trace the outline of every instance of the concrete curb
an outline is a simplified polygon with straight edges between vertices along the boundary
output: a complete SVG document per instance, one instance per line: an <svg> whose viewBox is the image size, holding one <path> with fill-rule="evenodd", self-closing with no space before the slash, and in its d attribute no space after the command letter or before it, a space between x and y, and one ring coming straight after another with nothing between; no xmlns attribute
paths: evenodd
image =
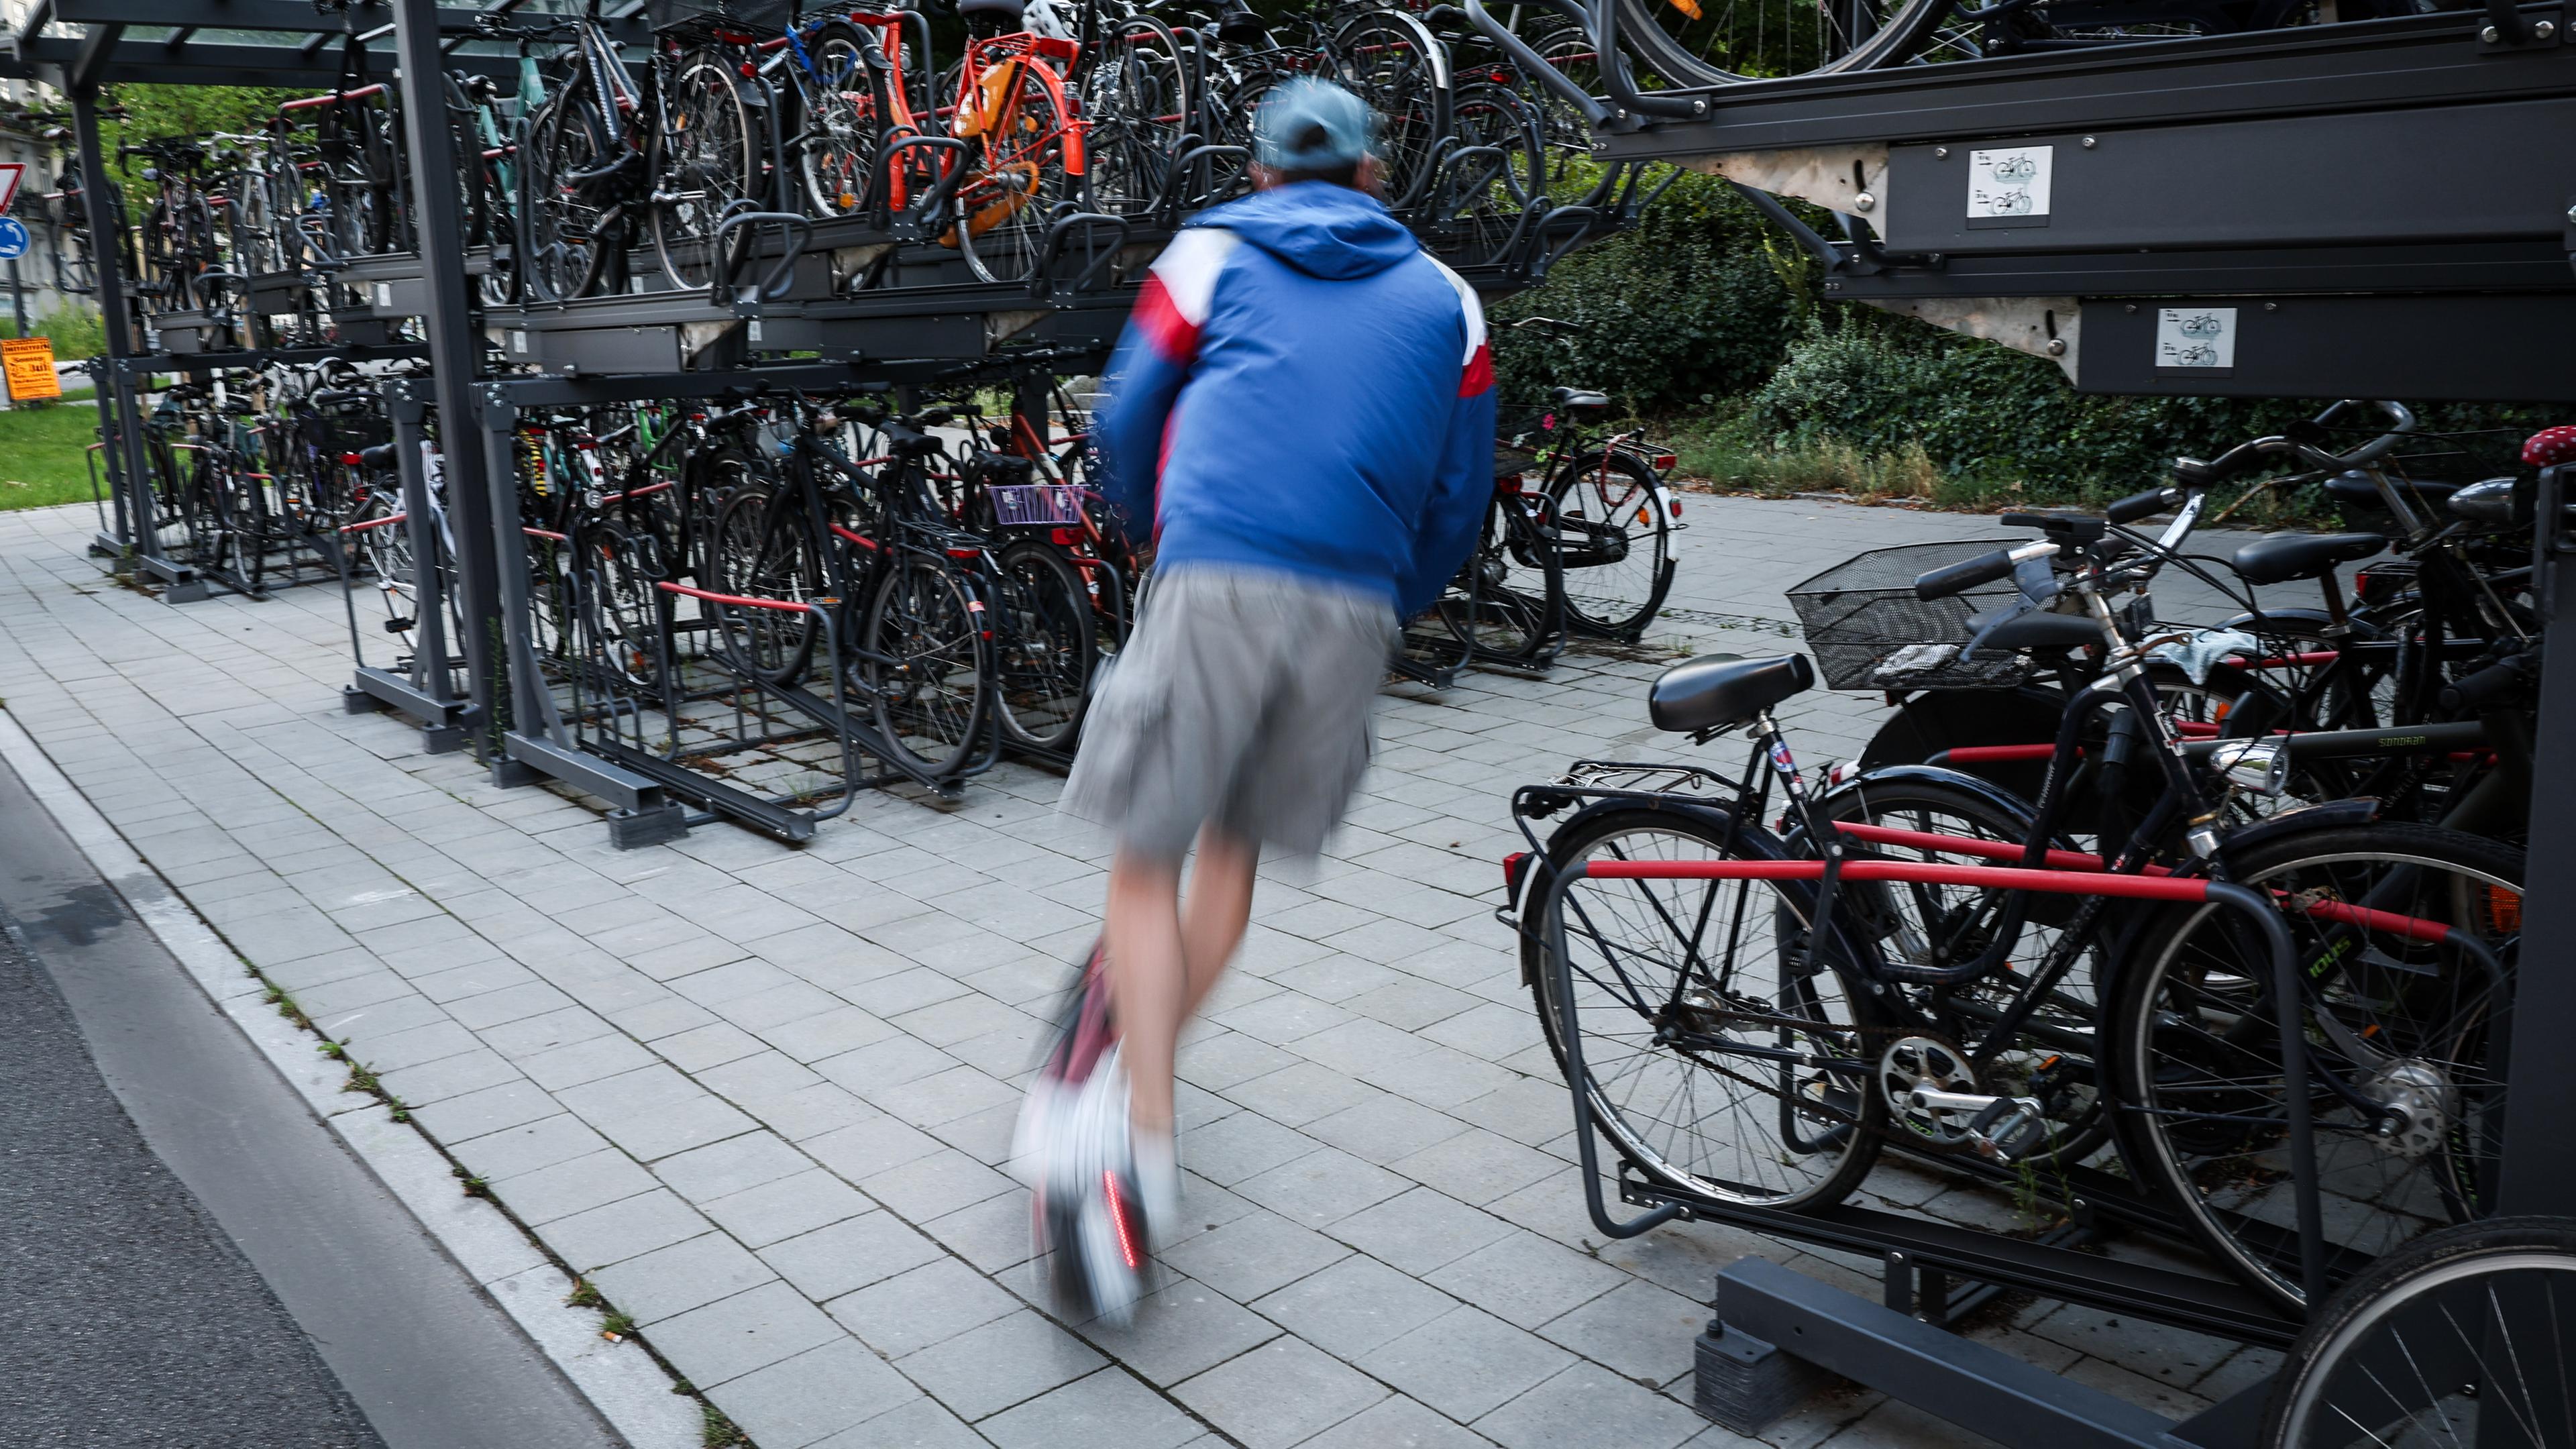
<svg viewBox="0 0 2576 1449"><path fill-rule="evenodd" d="M419 1223L515 1322L632 1449L696 1449L702 1438L697 1401L671 1392L672 1378L638 1343L604 1341L596 1312L564 1305L573 1282L496 1205L461 1192L449 1159L413 1126L395 1122L382 1101L342 1089L347 1067L318 1053L313 1035L285 1020L263 1001L264 987L201 918L127 844L5 709L0 709L0 754L94 867L215 1004Z"/></svg>

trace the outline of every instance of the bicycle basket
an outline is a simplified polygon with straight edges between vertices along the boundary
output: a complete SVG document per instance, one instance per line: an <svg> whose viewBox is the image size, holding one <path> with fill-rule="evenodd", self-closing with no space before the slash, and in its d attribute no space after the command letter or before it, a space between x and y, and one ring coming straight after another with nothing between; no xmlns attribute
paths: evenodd
<svg viewBox="0 0 2576 1449"><path fill-rule="evenodd" d="M392 441L393 431L391 420L370 400L354 399L316 407L314 415L317 446L327 454L335 456L358 452Z"/></svg>
<svg viewBox="0 0 2576 1449"><path fill-rule="evenodd" d="M1026 484L1022 485L989 485L984 489L996 524L1002 527L1069 527L1082 523L1082 487L1062 484Z"/></svg>
<svg viewBox="0 0 2576 1449"><path fill-rule="evenodd" d="M706 32L721 30L754 34L764 39L773 38L792 28L796 18L796 0L648 0L647 13L653 32Z"/></svg>
<svg viewBox="0 0 2576 1449"><path fill-rule="evenodd" d="M1948 597L1929 601L1916 598L1913 581L1923 573L1993 552L1998 545L1981 541L1956 541L1888 547L1865 552L1795 585L1788 593L1827 688L1858 690L1918 688L2009 688L2028 678L2033 666L2023 655L1983 649L1973 662L1959 659L1973 615L2011 603L2018 595L2010 578Z"/></svg>

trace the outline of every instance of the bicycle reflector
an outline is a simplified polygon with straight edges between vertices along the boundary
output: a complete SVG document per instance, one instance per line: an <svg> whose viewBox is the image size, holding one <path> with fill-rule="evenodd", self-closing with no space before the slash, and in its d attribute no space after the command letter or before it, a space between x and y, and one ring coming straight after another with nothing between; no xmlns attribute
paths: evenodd
<svg viewBox="0 0 2576 1449"><path fill-rule="evenodd" d="M1528 852L1514 852L1505 856L1502 863L1507 889L1507 898L1517 900L1521 879L1530 856Z"/></svg>
<svg viewBox="0 0 2576 1449"><path fill-rule="evenodd" d="M1654 455L1650 461L1650 466L1659 473L1668 471L1677 466L1677 455L1668 452Z"/></svg>

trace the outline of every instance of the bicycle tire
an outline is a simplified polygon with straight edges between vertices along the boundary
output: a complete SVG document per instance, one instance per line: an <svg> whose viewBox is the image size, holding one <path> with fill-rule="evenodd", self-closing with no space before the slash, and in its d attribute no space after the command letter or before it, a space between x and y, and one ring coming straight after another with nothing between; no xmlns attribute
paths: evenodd
<svg viewBox="0 0 2576 1449"><path fill-rule="evenodd" d="M1022 540L1004 548L998 560L1000 583L995 633L996 701L1004 734L1014 743L1037 750L1069 755L1079 733L1099 655L1093 601L1078 572L1057 547L1035 540Z"/></svg>
<svg viewBox="0 0 2576 1449"><path fill-rule="evenodd" d="M1498 495L1488 509L1484 530L1466 566L1473 574L1473 587L1445 595L1438 606L1442 622L1473 656L1518 663L1536 663L1552 656L1563 637L1563 577L1557 551L1542 525L1534 521L1524 527L1513 522L1514 511L1523 506L1518 496Z"/></svg>
<svg viewBox="0 0 2576 1449"><path fill-rule="evenodd" d="M1768 1067L1721 1067L1658 1039L1668 1023L1707 1036L1730 1014L1757 1019L1753 1033L1799 1040L1811 1049L1849 1054L1879 1024L1866 989L1850 972L1847 951L1824 951L1812 976L1772 967L1773 999L1751 991L1731 948L1717 978L1690 985L1689 965L1706 961L1701 942L1722 898L1732 893L1730 943L1768 951L1778 947L1769 916L1776 907L1802 916L1812 905L1802 888L1786 882L1584 881L1568 890L1577 920L1567 922L1568 954L1582 957L1586 937L1599 940L1613 903L1659 920L1637 935L1673 934L1674 906L1696 925L1668 1001L1654 1015L1640 1010L1642 988L1605 991L1607 1005L1585 1006L1587 974L1578 962L1571 971L1594 1121L1624 1157L1662 1185L1723 1200L1784 1209L1826 1206L1844 1199L1863 1180L1881 1150L1886 1116L1876 1094L1839 1087L1827 1072L1777 1085L1764 1080ZM1559 871L1604 851L1617 859L1785 859L1779 844L1756 826L1734 831L1724 811L1699 804L1653 808L1607 802L1576 813L1552 834L1545 849L1546 868ZM1750 1111L1730 1104L1731 1119L1749 1140L1721 1152L1684 1144L1647 1113L1696 1100L1703 1078L1711 1092L1765 1103ZM1561 1009L1545 944L1551 921L1526 922L1521 937L1523 970L1559 1072L1568 1070ZM1649 953L1635 951L1615 975L1644 972ZM1644 1037L1643 1047L1622 1049L1619 1029ZM1624 1051L1633 1069L1605 1062L1603 1053ZM1654 1069L1664 1057L1691 1063L1687 1069ZM1721 1156L1742 1176L1714 1175ZM1824 1124L1807 1131L1791 1123L1800 1115ZM1794 1100L1812 1104L1804 1114L1787 1110ZM1694 892L1704 904L1682 904Z"/></svg>
<svg viewBox="0 0 2576 1449"><path fill-rule="evenodd" d="M519 169L521 249L520 280L535 301L567 301L593 291L605 269L615 239L600 234L604 209L557 178L592 172L604 164L605 133L587 98L590 90L584 84L552 96L529 121Z"/></svg>
<svg viewBox="0 0 2576 1449"><path fill-rule="evenodd" d="M797 93L806 98L797 141L799 173L809 211L818 218L833 219L855 214L874 199L876 163L890 115L883 78L869 59L875 43L860 27L836 18L822 23L803 44L813 72L797 77Z"/></svg>
<svg viewBox="0 0 2576 1449"><path fill-rule="evenodd" d="M1589 629L1626 642L1635 642L1660 612L1678 569L1672 546L1672 526L1658 477L1646 463L1623 452L1596 452L1577 457L1549 483L1547 496L1554 508L1566 581L1566 609L1573 620ZM1581 525L1618 529L1626 544L1619 560L1606 559L1606 540L1591 536ZM1643 571L1622 566L1643 559Z"/></svg>
<svg viewBox="0 0 2576 1449"><path fill-rule="evenodd" d="M708 545L711 587L715 592L750 598L802 601L822 594L820 556L801 509L790 506L773 508L773 489L765 482L749 482L735 489L721 507ZM712 605L721 637L739 667L766 683L785 686L801 678L810 665L821 628L810 614Z"/></svg>
<svg viewBox="0 0 2576 1449"><path fill-rule="evenodd" d="M1783 38L1782 29L1756 22L1751 26L1757 42L1739 53L1729 42L1734 23L1710 21L1700 0L1612 0L1618 7L1619 37L1651 71L1677 88L1719 86L1777 75L1838 73L1897 65L1916 53L1953 9L1952 0L1898 0L1884 12L1835 19L1829 7L1791 1L1782 7L1790 16L1814 15L1818 30L1807 37ZM1675 26L1666 10L1684 18ZM1734 65L1723 64L1716 56L1734 60Z"/></svg>
<svg viewBox="0 0 2576 1449"><path fill-rule="evenodd" d="M1087 122L1084 144L1089 205L1104 213L1120 215L1142 214L1153 209L1169 191L1182 140L1188 136L1194 103L1189 59L1170 27L1150 16L1135 16L1116 22L1102 42L1085 48L1084 65L1075 78L1080 110Z"/></svg>
<svg viewBox="0 0 2576 1449"><path fill-rule="evenodd" d="M1040 71L1042 61L1014 61L1005 85L1011 97L989 96L980 104L981 120L969 173L953 197L951 224L941 241L956 246L977 279L988 283L1029 281L1044 263L1044 245L1058 205L1073 200L1081 190L1080 177L1068 174L1062 139L1069 120Z"/></svg>
<svg viewBox="0 0 2576 1449"><path fill-rule="evenodd" d="M984 739L993 690L989 643L981 622L985 608L966 578L944 560L908 548L887 565L869 604L859 651L859 671L880 739L899 764L934 781L953 778L974 762Z"/></svg>
<svg viewBox="0 0 2576 1449"><path fill-rule="evenodd" d="M2322 1449L2354 1443L2471 1445L2498 1442L2480 1431L2480 1411L2497 1404L2517 1422L2505 1442L2550 1445L2576 1444L2576 1396L2570 1393L2564 1372L2576 1333L2576 1219L2537 1216L2493 1219L2434 1232L2377 1262L2323 1304L2288 1352L2273 1379L2257 1443L2269 1449ZM2553 1384L2532 1385L2529 1369L2556 1366ZM2419 1326L2424 1332L2411 1344L2405 1335Z"/></svg>
<svg viewBox="0 0 2576 1449"><path fill-rule="evenodd" d="M2221 906L2170 906L2145 925L2105 991L2105 1069L2131 1173L2164 1198L2216 1260L2250 1285L2291 1309L2304 1306L2287 1173L2270 1160L2280 1149L2277 1031L2266 1027L2271 963L2252 962ZM2434 1227L2434 1210L2455 1221L2477 1217L2494 1163L2488 1134L2501 1110L2502 1085L2485 1072L2487 1026L2499 1009L2482 971L2446 948L2288 913L2284 917L2313 980L2330 970L2357 974L2326 999L2341 1030L2389 1054L2383 1090L2451 1104L2427 1117L2445 1124L2418 1157L2397 1155L2417 1139L2371 1137L2338 1093L2313 1094L2332 1272L2384 1255ZM2469 928L2498 948L2520 924L2522 853L2498 843L2422 824L2385 823L2308 831L2259 843L2229 861L2232 880L2271 892L2311 892ZM2318 1029L2307 1030L2312 1070L2363 1070ZM2370 885L2393 881L2398 888L2372 899Z"/></svg>
<svg viewBox="0 0 2576 1449"><path fill-rule="evenodd" d="M749 113L737 85L736 65L720 52L702 49L684 53L658 91L662 114L649 139L646 168L654 244L665 273L681 290L705 289L719 276L727 276L750 243L749 233L737 233L718 257L715 249L723 220L743 208L755 208L760 171Z"/></svg>
<svg viewBox="0 0 2576 1449"><path fill-rule="evenodd" d="M1441 141L1452 133L1452 86L1446 48L1420 21L1408 14L1386 11L1366 13L1336 29L1329 48L1332 76L1366 103L1377 119L1371 151L1379 160L1381 185L1389 207L1402 210L1426 196L1437 172Z"/></svg>
<svg viewBox="0 0 2576 1449"><path fill-rule="evenodd" d="M255 592L262 587L267 572L270 548L270 515L263 481L254 477L235 461L209 465L217 474L213 484L219 500L227 542L228 565L238 580Z"/></svg>

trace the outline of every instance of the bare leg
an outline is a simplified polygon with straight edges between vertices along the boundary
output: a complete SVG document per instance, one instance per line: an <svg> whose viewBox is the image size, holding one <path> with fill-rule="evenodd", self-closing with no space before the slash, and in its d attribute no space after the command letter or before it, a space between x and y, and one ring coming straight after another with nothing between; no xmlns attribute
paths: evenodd
<svg viewBox="0 0 2576 1449"><path fill-rule="evenodd" d="M1113 997L1131 1094L1131 1115L1137 1127L1169 1136L1174 1121L1173 1071L1178 1033L1218 980L1246 930L1258 861L1258 847L1209 828L1202 832L1185 911L1179 898L1178 864L1121 852L1112 865L1105 931Z"/></svg>
<svg viewBox="0 0 2576 1449"><path fill-rule="evenodd" d="M1182 1016L1183 1025L1194 1015L1229 963L1247 928L1258 861L1258 846L1221 832L1212 824L1202 830L1181 921L1181 939L1189 992Z"/></svg>
<svg viewBox="0 0 2576 1449"><path fill-rule="evenodd" d="M1122 1059L1129 1077L1132 1119L1139 1125L1169 1134L1173 1118L1173 1061L1177 1033L1193 997L1188 984L1179 909L1179 862L1120 851L1111 867L1104 933L1113 1004L1118 1021Z"/></svg>

